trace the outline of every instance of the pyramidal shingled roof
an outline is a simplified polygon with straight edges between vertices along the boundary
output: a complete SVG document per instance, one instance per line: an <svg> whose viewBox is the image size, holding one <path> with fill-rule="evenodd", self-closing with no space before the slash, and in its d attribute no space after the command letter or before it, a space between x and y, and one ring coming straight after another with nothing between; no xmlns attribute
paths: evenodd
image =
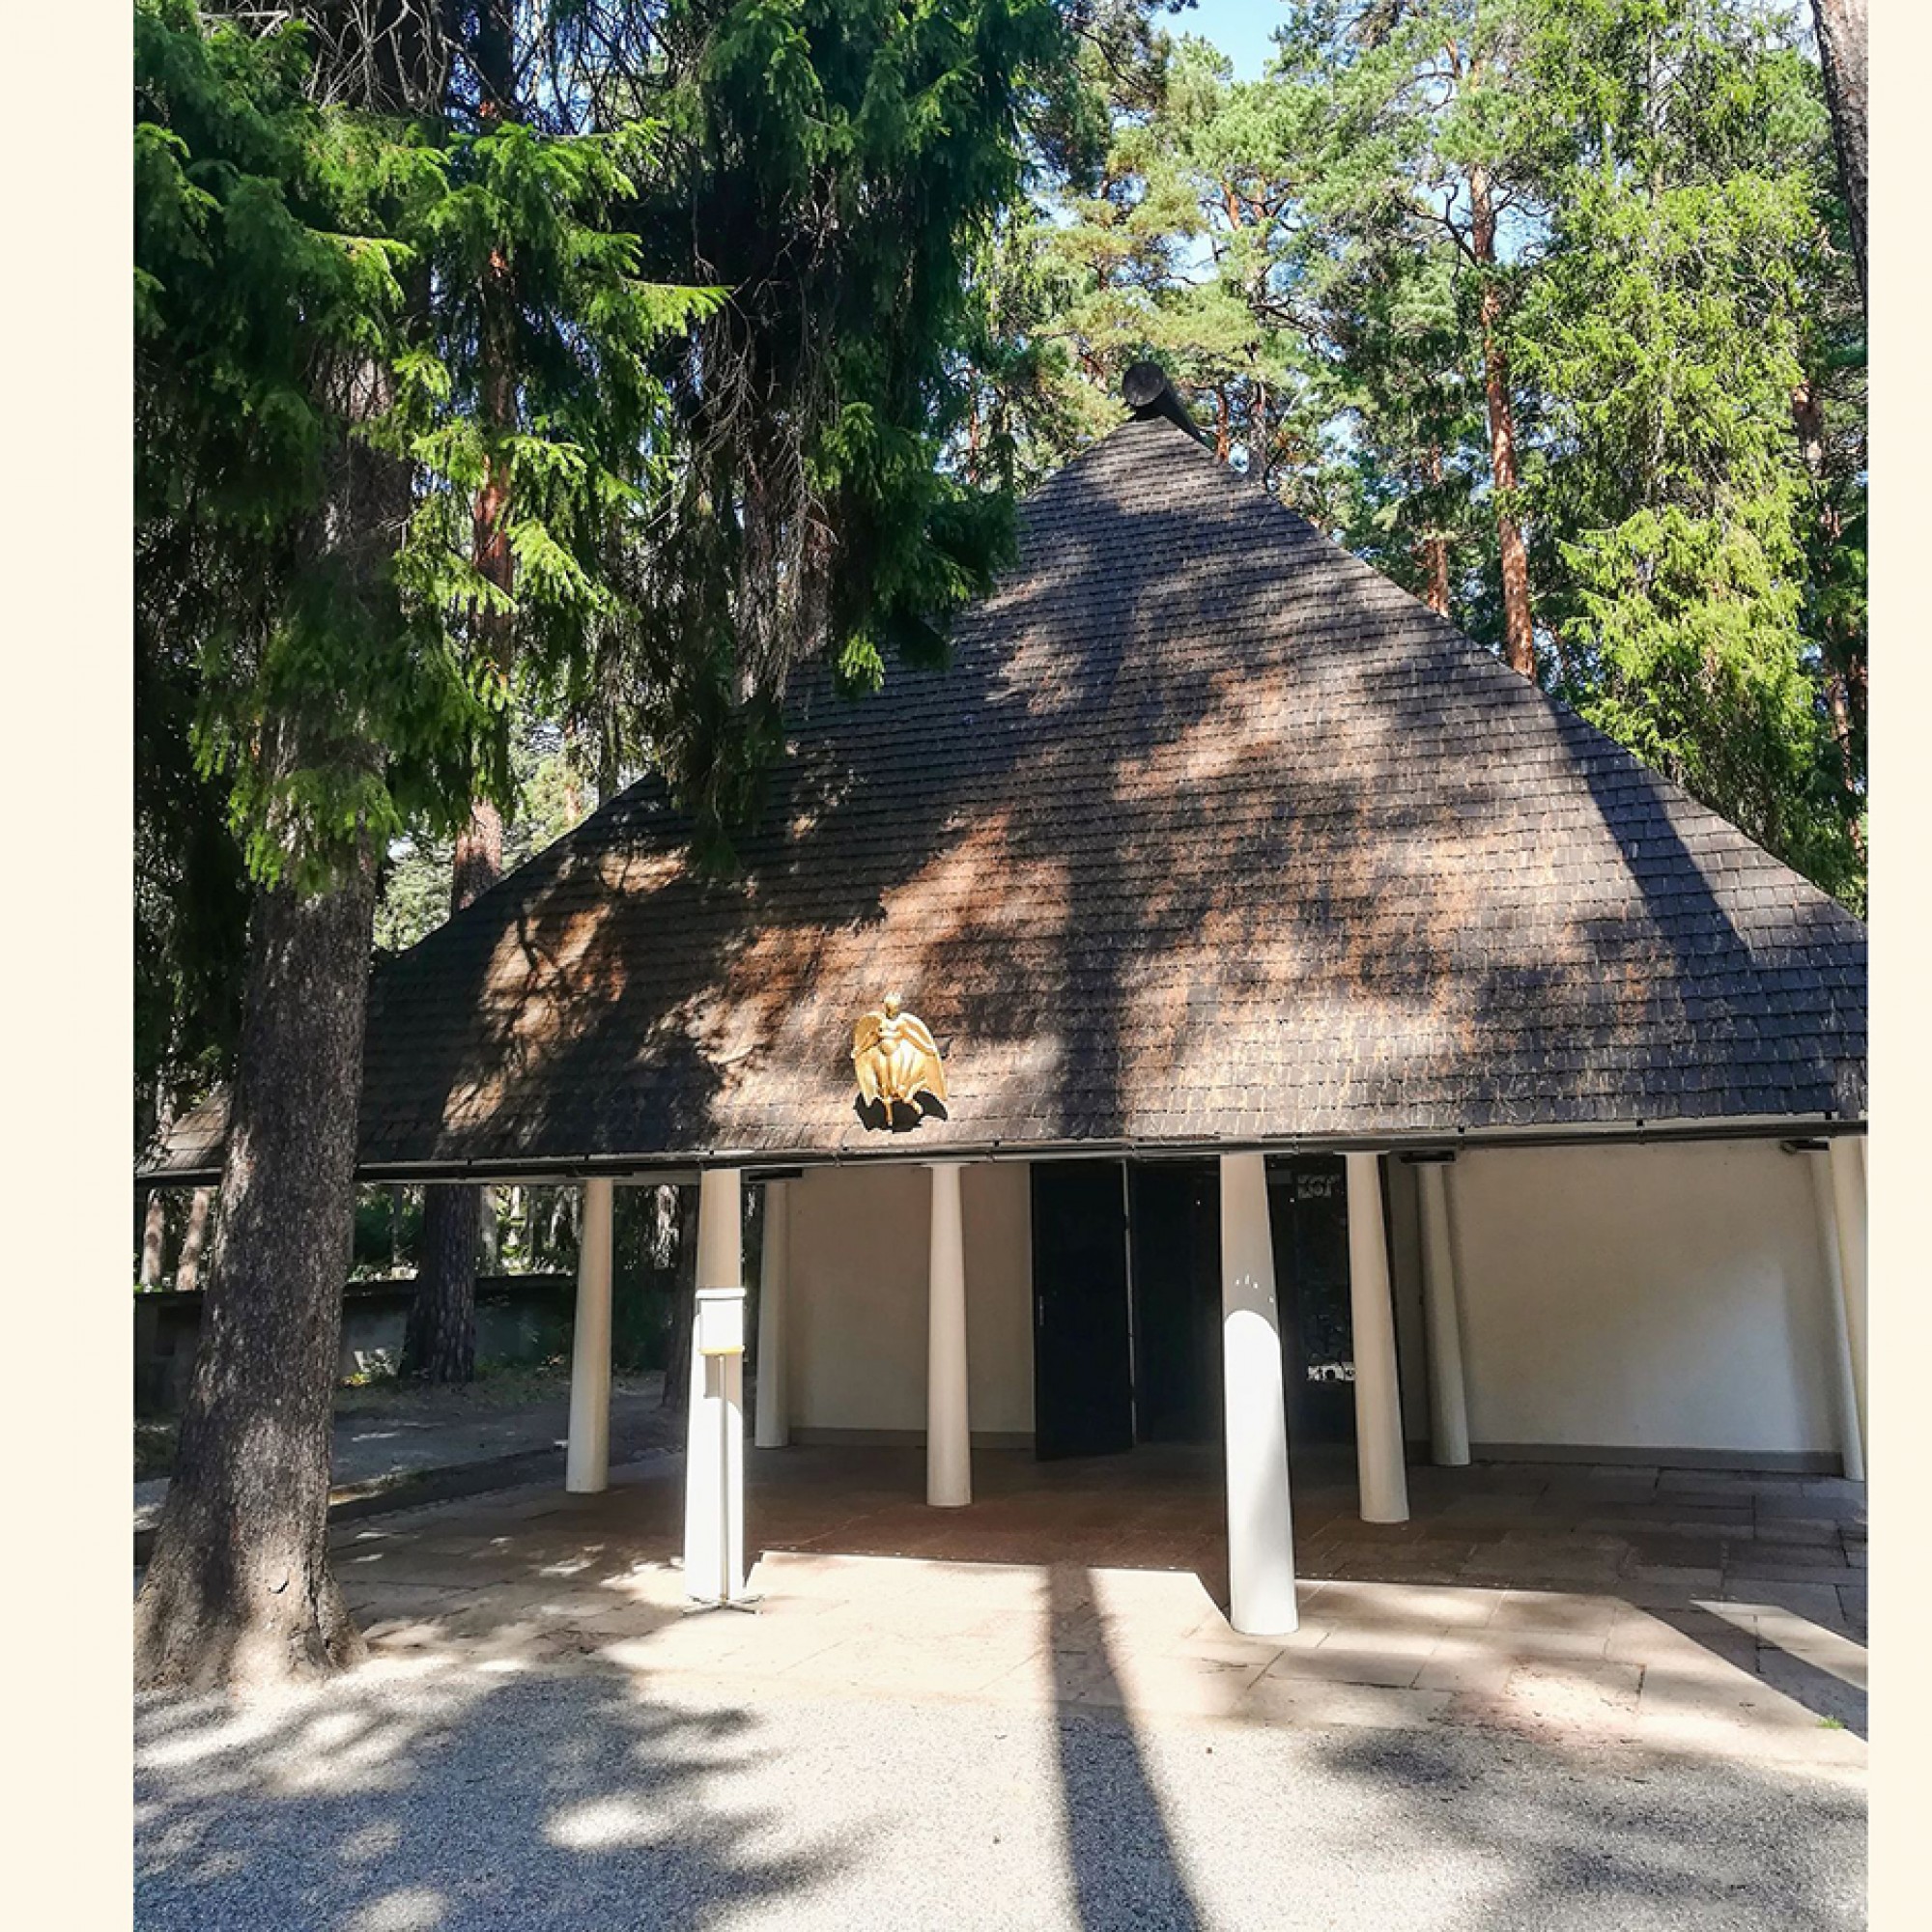
<svg viewBox="0 0 1932 1932"><path fill-rule="evenodd" d="M1018 567L958 621L947 672L895 672L880 696L846 702L814 679L794 695L791 748L739 878L700 883L682 857L687 827L650 784L628 791L377 976L370 1014L361 1134L365 1171L667 1160L740 1153L768 1160L1059 1145L1407 1141L1468 1132L1856 1116L1864 1111L1864 927L1840 906L1159 418L1130 421L1045 483L1023 507ZM895 988L939 1037L951 1091L948 1115L895 1133L863 1122L849 1062L853 1020ZM218 1109L178 1129L168 1168L205 1171L217 1156Z"/></svg>

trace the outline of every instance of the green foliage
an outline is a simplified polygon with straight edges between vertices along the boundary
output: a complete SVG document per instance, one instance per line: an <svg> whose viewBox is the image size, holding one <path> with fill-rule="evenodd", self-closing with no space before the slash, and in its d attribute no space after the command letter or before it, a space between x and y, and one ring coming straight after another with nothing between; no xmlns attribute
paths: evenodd
<svg viewBox="0 0 1932 1932"><path fill-rule="evenodd" d="M690 262L733 290L732 300L691 339L668 372L687 425L679 498L649 559L656 595L637 648L654 699L648 748L716 833L747 814L778 739L777 701L792 665L824 657L849 691L876 687L892 662L940 663L946 614L985 588L1009 540L1009 504L942 460L960 412L959 352L974 322L958 269L1020 188L1022 140L1032 127L1069 152L1070 35L1053 0L672 0L664 13L664 67L641 80L666 129L663 168L633 215L650 272L668 275Z"/></svg>
<svg viewBox="0 0 1932 1932"><path fill-rule="evenodd" d="M975 264L974 405L956 449L963 466L1000 479L1037 477L1119 420L1118 379L1142 355L1163 361L1229 460L1420 595L1442 569L1451 615L1495 648L1504 625L1484 347L1492 333L1517 432L1516 520L1525 527L1542 674L1587 716L1851 904L1863 905L1864 674L1864 342L1818 73L1789 16L1743 0L1309 0L1287 7L1267 78L1237 84L1211 47L1152 37L1138 67L1085 71L1109 134L1096 173L1065 172L1037 213L1010 214Z"/></svg>
<svg viewBox="0 0 1932 1932"><path fill-rule="evenodd" d="M521 704L508 715L511 805L503 822L502 864L506 874L582 821L597 801L595 775L586 771L581 745ZM379 955L407 950L449 918L454 839L419 831L393 841L387 854L376 918L375 938Z"/></svg>

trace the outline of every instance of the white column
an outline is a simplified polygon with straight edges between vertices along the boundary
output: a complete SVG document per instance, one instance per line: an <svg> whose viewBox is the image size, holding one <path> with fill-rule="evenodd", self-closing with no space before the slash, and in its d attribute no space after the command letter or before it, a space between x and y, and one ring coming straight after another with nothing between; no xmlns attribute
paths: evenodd
<svg viewBox="0 0 1932 1932"><path fill-rule="evenodd" d="M1836 1414L1843 1474L1851 1480L1865 1481L1865 1466L1856 1381L1848 1332L1832 1166L1828 1151L1802 1155L1810 1171L1826 1277L1827 1298L1827 1325L1833 1341Z"/></svg>
<svg viewBox="0 0 1932 1932"><path fill-rule="evenodd" d="M1363 1521L1405 1522L1408 1515L1400 1396L1378 1156L1373 1152L1348 1152L1346 1159L1353 1364L1360 1512Z"/></svg>
<svg viewBox="0 0 1932 1932"><path fill-rule="evenodd" d="M773 1179L764 1184L759 1302L758 1307L755 1443L759 1448L782 1447L788 1443L788 1408L786 1379L785 1302L788 1284L788 1183Z"/></svg>
<svg viewBox="0 0 1932 1932"><path fill-rule="evenodd" d="M964 1506L972 1501L965 1293L959 1163L935 1163L932 1167L929 1271L927 1429L927 1502L934 1507Z"/></svg>
<svg viewBox="0 0 1932 1932"><path fill-rule="evenodd" d="M1450 1233L1448 1191L1450 1163L1430 1161L1416 1164L1430 1385L1433 1460L1440 1466L1464 1466L1470 1462L1459 1300Z"/></svg>
<svg viewBox="0 0 1932 1932"><path fill-rule="evenodd" d="M1282 1347L1264 1155L1238 1152L1220 1157L1220 1181L1230 1621L1243 1634L1281 1636L1297 1629Z"/></svg>
<svg viewBox="0 0 1932 1932"><path fill-rule="evenodd" d="M742 1405L743 1353L704 1355L696 1330L692 1338L686 1465L684 1570L687 1594L702 1601L734 1601L744 1594L744 1437ZM700 1179L696 1288L701 1293L736 1293L742 1300L741 1178L736 1169L705 1169Z"/></svg>
<svg viewBox="0 0 1932 1932"><path fill-rule="evenodd" d="M1867 1305L1867 1241L1864 1163L1855 1139L1834 1135L1829 1146L1845 1329L1857 1410L1861 1444L1869 1447L1869 1427L1867 1389L1868 1356Z"/></svg>
<svg viewBox="0 0 1932 1932"><path fill-rule="evenodd" d="M612 1181L608 1178L587 1179L583 1184L566 1462L566 1491L575 1493L600 1492L608 1487L611 1337Z"/></svg>

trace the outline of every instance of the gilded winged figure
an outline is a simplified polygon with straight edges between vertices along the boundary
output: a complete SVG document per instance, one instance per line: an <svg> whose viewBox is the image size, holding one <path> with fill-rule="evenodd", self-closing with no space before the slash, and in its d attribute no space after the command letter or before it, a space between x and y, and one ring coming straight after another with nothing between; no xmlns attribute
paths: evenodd
<svg viewBox="0 0 1932 1932"><path fill-rule="evenodd" d="M903 1012L900 994L889 993L880 1009L866 1012L855 1025L852 1058L860 1093L867 1102L883 1100L889 1108L897 1101L915 1105L915 1096L923 1092L943 1102L948 1096L939 1050L930 1030L916 1016Z"/></svg>

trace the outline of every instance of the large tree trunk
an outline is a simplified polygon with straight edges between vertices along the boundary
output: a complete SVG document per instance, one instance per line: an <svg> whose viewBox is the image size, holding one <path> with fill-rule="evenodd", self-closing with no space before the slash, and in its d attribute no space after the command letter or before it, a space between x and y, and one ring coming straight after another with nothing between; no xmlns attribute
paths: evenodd
<svg viewBox="0 0 1932 1932"><path fill-rule="evenodd" d="M285 884L258 891L249 928L247 969L209 1286L173 1477L135 1612L135 1681L143 1687L236 1685L319 1673L355 1659L362 1645L326 1560L332 1417L344 1285L353 1243L357 1117L376 894L377 850L366 832L337 861L332 883L306 896ZM393 554L410 510L408 469L353 434L386 412L394 394L390 371L376 361L322 356L317 386L344 432L334 446L309 544L343 622L384 627L393 614ZM275 780L317 767L351 775L380 770L381 752L344 726L338 694L314 689L264 720L257 754Z"/></svg>
<svg viewBox="0 0 1932 1932"><path fill-rule="evenodd" d="M1867 250L1868 112L1866 0L1812 0L1825 85L1861 297L1868 301Z"/></svg>
<svg viewBox="0 0 1932 1932"><path fill-rule="evenodd" d="M136 1681L146 1687L242 1684L320 1672L355 1659L361 1643L326 1560L331 1406L353 1222L355 1130L375 897L373 854L340 887L305 899L281 887L258 895L211 1279L173 1478L136 1609Z"/></svg>
<svg viewBox="0 0 1932 1932"><path fill-rule="evenodd" d="M191 1293L199 1287L200 1270L213 1205L213 1190L205 1185L194 1190L176 1267L174 1286L177 1292Z"/></svg>
<svg viewBox="0 0 1932 1932"><path fill-rule="evenodd" d="M1512 668L1532 680L1537 674L1525 545L1517 513L1520 479L1508 360L1501 337L1503 295L1492 273L1496 264L1496 227L1492 184L1484 168L1471 168L1468 182L1471 207L1470 248L1485 276L1480 310L1485 386L1503 596L1506 657Z"/></svg>

